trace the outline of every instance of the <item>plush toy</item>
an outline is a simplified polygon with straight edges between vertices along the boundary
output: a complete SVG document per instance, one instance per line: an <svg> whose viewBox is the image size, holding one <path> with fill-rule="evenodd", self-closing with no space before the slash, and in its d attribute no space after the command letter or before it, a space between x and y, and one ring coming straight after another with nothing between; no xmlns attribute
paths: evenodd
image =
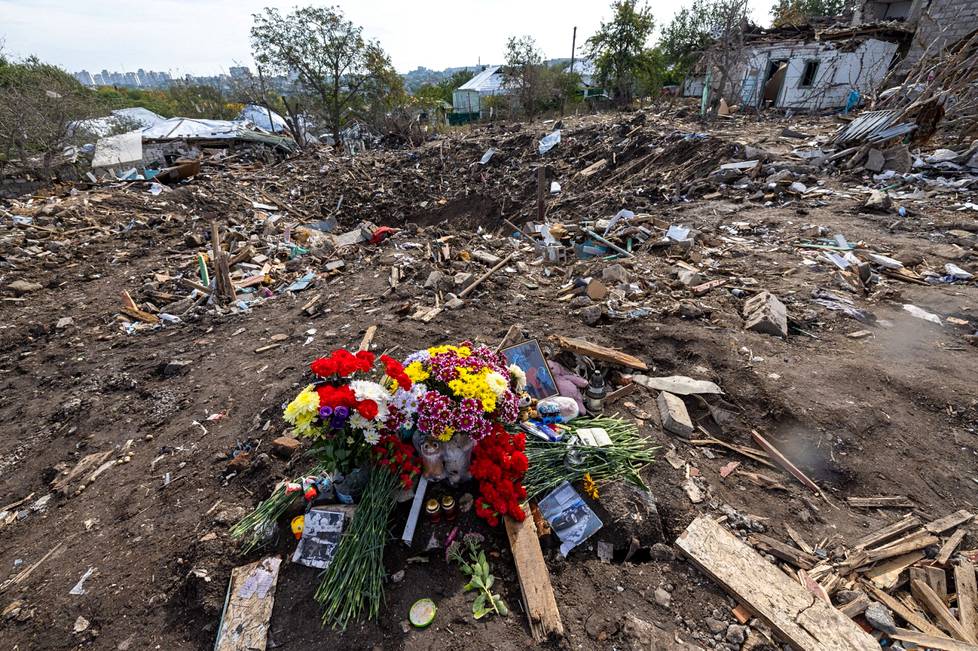
<svg viewBox="0 0 978 651"><path fill-rule="evenodd" d="M578 411L578 416L587 413L583 402L583 396L581 390L585 388L588 384L587 380L568 370L558 362L551 360L547 362L554 377L555 382L560 395L572 399L577 403Z"/></svg>
<svg viewBox="0 0 978 651"><path fill-rule="evenodd" d="M519 406L519 418L520 422L526 422L539 416L536 408L537 401L531 397L529 393L523 390L519 395L518 408Z"/></svg>
<svg viewBox="0 0 978 651"><path fill-rule="evenodd" d="M538 401L537 410L541 414L552 411L557 411L561 418L561 422L567 423L580 415L579 406L573 398L562 396L555 396Z"/></svg>

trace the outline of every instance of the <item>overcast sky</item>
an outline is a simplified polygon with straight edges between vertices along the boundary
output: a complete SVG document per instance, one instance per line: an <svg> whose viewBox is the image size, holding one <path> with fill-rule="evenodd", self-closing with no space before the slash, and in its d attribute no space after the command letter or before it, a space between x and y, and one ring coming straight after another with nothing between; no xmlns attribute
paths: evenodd
<svg viewBox="0 0 978 651"><path fill-rule="evenodd" d="M6 53L21 56L32 54L72 71L134 71L140 68L181 74L210 75L224 72L237 62L252 66L248 36L252 14L269 5L286 10L298 4L321 4L305 0L0 0L0 36ZM378 40L391 57L397 70L403 73L421 66L434 69L502 61L507 36L531 34L548 58L570 57L572 28L578 26L578 48L609 14L609 2L602 0L472 0L452 2L429 0L337 0L347 17L364 28L365 35ZM683 0L660 0L651 3L660 27L684 4ZM768 25L771 0L749 0L755 22Z"/></svg>

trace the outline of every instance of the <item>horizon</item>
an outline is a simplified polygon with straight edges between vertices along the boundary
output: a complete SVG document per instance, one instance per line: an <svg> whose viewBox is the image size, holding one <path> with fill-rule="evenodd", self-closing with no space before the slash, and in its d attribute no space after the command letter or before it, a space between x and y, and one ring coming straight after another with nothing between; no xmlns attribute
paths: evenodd
<svg viewBox="0 0 978 651"><path fill-rule="evenodd" d="M255 69L248 40L253 14L271 6L284 13L302 4L324 5L328 3L293 0L207 0L160 0L149 7L108 0L91 2L83 9L66 0L36 0L27 6L17 0L0 0L0 13L4 18L0 31L0 44L4 53L15 58L33 56L71 72L135 72L139 69L168 73L175 77L210 77L227 74L230 67L241 65ZM389 0L367 0L357 3L343 0L336 2L348 19L363 28L365 37L377 40L391 58L395 69L402 76L421 67L434 70L497 64L504 60L505 40L511 36L532 35L547 59L570 58L573 27L577 26L576 55L581 56L585 41L610 15L610 2L546 0L529 5L511 0L475 0L465 15L445 11L451 6L431 0L421 0L408 6ZM667 0L652 7L656 20L655 40L672 17L688 1ZM749 0L751 15L756 23L769 25L772 0ZM184 31L181 42L195 44L193 48L174 48L174 29ZM525 17L515 29L511 16L517 12ZM178 16L169 22L160 17ZM467 28L477 23L477 30Z"/></svg>

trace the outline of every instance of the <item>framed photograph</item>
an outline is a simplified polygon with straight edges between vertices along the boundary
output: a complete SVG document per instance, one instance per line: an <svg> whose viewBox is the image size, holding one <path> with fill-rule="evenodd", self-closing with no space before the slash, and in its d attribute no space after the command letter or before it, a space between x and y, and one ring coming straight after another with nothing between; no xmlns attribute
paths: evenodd
<svg viewBox="0 0 978 651"><path fill-rule="evenodd" d="M502 353L509 364L514 364L523 370L527 378L527 391L532 398L539 400L555 396L559 394L555 381L546 362L541 348L537 340L532 340L503 349Z"/></svg>

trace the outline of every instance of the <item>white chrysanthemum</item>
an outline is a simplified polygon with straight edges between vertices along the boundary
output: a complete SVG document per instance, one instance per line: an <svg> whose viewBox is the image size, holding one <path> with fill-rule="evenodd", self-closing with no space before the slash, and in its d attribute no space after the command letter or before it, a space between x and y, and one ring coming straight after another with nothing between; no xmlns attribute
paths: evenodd
<svg viewBox="0 0 978 651"><path fill-rule="evenodd" d="M378 431L374 429L367 429L363 431L363 435L366 442L371 445L376 445L380 439L380 435Z"/></svg>
<svg viewBox="0 0 978 651"><path fill-rule="evenodd" d="M518 366L514 364L512 364L507 368L515 382L515 387L517 392L523 391L526 386L527 380L525 372Z"/></svg>
<svg viewBox="0 0 978 651"><path fill-rule="evenodd" d="M496 396L501 396L508 388L508 384L505 378L499 373L494 371L487 374L485 380L488 387Z"/></svg>

